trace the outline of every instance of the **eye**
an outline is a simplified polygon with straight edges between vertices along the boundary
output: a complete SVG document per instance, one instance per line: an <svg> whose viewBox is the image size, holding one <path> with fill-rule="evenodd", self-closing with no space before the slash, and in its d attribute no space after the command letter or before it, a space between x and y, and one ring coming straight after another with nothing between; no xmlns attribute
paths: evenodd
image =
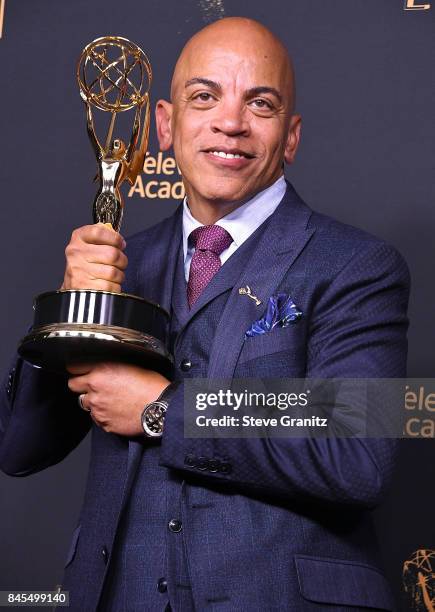
<svg viewBox="0 0 435 612"><path fill-rule="evenodd" d="M213 98L213 96L208 92L198 92L200 93L194 95L193 98L194 100L198 100L204 102L208 102L212 100Z"/></svg>
<svg viewBox="0 0 435 612"><path fill-rule="evenodd" d="M272 103L265 99L259 98L252 100L251 104L255 106L255 108L263 110L271 110L273 107Z"/></svg>

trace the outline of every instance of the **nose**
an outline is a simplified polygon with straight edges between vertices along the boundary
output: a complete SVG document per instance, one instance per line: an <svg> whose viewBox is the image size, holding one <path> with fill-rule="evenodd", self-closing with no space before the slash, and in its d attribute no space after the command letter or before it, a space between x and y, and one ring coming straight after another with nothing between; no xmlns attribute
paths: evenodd
<svg viewBox="0 0 435 612"><path fill-rule="evenodd" d="M220 132L228 136L247 136L249 133L249 123L247 119L246 109L243 103L235 99L227 99L220 102L215 109L211 124L211 128L214 133L218 133Z"/></svg>

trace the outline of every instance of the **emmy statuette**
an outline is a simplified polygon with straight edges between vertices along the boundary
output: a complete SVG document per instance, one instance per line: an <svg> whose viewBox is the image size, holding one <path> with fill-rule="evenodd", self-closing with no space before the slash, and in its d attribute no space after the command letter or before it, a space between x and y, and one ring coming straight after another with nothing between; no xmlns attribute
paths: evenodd
<svg viewBox="0 0 435 612"><path fill-rule="evenodd" d="M58 290L38 295L34 301L34 321L32 329L19 345L19 354L32 365L63 373L69 363L88 361L115 360L138 364L168 374L172 365L172 358L167 348L168 313L158 305L134 295L93 290ZM136 45L125 38L109 36L92 41L82 52L77 67L77 77L81 95L86 107L87 131L97 159L99 188L93 204L93 223L104 223L116 231L120 229L124 206L120 187L125 180L132 185L142 169L148 142L150 115L149 91L152 78L151 66L145 53ZM128 145L114 133L118 114L134 110L134 117ZM93 112L93 108L110 113L104 146L97 136Z"/></svg>

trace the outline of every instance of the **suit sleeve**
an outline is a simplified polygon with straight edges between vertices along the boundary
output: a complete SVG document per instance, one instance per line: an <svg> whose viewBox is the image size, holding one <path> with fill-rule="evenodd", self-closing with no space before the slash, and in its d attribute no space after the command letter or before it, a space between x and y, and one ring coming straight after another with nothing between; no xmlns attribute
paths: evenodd
<svg viewBox="0 0 435 612"><path fill-rule="evenodd" d="M182 385L168 408L161 448L161 464L206 479L212 484L221 481L244 491L292 500L372 507L378 503L392 475L398 443L394 439L306 438L185 439L183 435L183 390ZM393 378L406 376L407 333L408 321L406 314L409 295L409 274L405 262L396 250L382 242L358 251L318 296L312 310L307 351L306 378Z"/></svg>
<svg viewBox="0 0 435 612"><path fill-rule="evenodd" d="M67 456L82 441L94 423L88 413L80 409L77 402L77 395L69 391L67 374L57 374L30 366L20 358L16 357L0 390L0 469L9 475L24 476L37 472L57 463ZM138 262L140 255L140 250L129 245L126 250L129 260L123 291L134 293Z"/></svg>
<svg viewBox="0 0 435 612"><path fill-rule="evenodd" d="M76 395L70 392L67 385L67 376L56 374L32 367L20 358L16 358L9 372L6 383L2 385L0 392L0 468L9 475L22 476L34 473L59 462L75 448L89 431L92 422L88 414L78 408Z"/></svg>

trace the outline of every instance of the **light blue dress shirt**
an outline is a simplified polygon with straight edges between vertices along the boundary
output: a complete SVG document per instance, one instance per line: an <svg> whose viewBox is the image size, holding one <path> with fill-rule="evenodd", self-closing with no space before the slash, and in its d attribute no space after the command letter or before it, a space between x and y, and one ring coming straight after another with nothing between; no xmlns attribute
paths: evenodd
<svg viewBox="0 0 435 612"><path fill-rule="evenodd" d="M229 232L233 240L232 244L219 255L222 265L275 210L284 196L286 189L285 177L281 176L269 187L258 193L244 204L216 222L220 226ZM187 197L183 203L183 248L185 277L188 282L191 260L195 249L188 243L188 238L191 232L202 224L193 217L187 203Z"/></svg>

